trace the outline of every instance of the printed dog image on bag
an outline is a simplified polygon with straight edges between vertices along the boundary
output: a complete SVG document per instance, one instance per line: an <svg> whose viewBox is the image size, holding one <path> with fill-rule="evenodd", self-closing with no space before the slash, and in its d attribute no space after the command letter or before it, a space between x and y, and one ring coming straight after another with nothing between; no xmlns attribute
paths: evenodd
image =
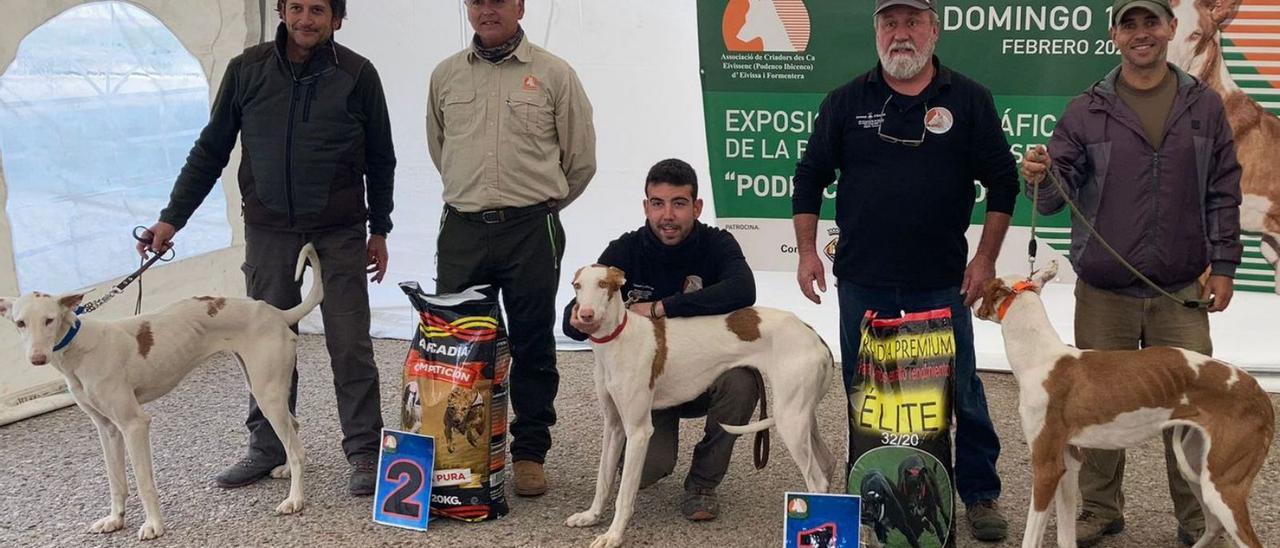
<svg viewBox="0 0 1280 548"><path fill-rule="evenodd" d="M884 546L936 547L946 545L951 536L953 487L941 462L927 452L908 447L885 446L868 451L857 461L849 476L849 492L862 496L861 519L863 527L871 532L863 541L873 540Z"/></svg>
<svg viewBox="0 0 1280 548"><path fill-rule="evenodd" d="M433 437L438 441L431 495L431 514L464 521L480 521L497 518L507 513L503 472L506 460L507 402L507 374L510 364L509 348L496 299L475 287L452 295L426 295L413 281L399 284L413 304L420 320L405 361L402 421L405 429Z"/></svg>

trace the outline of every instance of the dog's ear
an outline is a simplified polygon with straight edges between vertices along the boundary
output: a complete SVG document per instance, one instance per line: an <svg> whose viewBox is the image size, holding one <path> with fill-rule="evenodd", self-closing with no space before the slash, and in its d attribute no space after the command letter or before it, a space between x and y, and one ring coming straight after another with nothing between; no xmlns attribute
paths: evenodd
<svg viewBox="0 0 1280 548"><path fill-rule="evenodd" d="M607 274L605 280L610 287L610 291L615 292L621 289L625 284L626 280L624 271L615 267L609 266L607 269Z"/></svg>
<svg viewBox="0 0 1280 548"><path fill-rule="evenodd" d="M6 297L0 297L0 316L13 320L12 312L17 299L18 298Z"/></svg>
<svg viewBox="0 0 1280 548"><path fill-rule="evenodd" d="M84 298L91 290L79 293L64 294L58 297L58 304L65 309L73 310L80 305Z"/></svg>
<svg viewBox="0 0 1280 548"><path fill-rule="evenodd" d="M1012 294L1012 292L1004 283L1000 278L993 278L986 285L980 299L980 305L975 314L979 319L995 320L995 308L999 300Z"/></svg>
<svg viewBox="0 0 1280 548"><path fill-rule="evenodd" d="M1214 0L1209 11L1214 24L1220 28L1224 26L1229 21L1235 17L1241 3L1241 0Z"/></svg>
<svg viewBox="0 0 1280 548"><path fill-rule="evenodd" d="M1038 293L1042 287L1056 276L1058 272L1058 264L1056 260L1051 260L1048 265L1032 274L1031 281Z"/></svg>

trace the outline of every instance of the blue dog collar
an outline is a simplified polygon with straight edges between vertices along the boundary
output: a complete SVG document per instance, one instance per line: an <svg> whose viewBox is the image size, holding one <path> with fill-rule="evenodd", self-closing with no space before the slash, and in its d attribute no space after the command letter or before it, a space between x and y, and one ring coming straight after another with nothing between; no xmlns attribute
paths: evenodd
<svg viewBox="0 0 1280 548"><path fill-rule="evenodd" d="M62 339L56 344L52 350L55 352L63 349L70 344L77 334L81 326L81 321L78 317L74 324Z"/></svg>

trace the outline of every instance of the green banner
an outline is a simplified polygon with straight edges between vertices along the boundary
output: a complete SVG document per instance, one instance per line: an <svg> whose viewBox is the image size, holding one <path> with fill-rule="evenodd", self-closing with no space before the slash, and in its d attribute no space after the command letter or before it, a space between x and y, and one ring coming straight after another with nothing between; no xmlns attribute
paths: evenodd
<svg viewBox="0 0 1280 548"><path fill-rule="evenodd" d="M792 175L807 143L819 105L827 93L876 66L872 1L826 0L700 0L698 6L699 49L712 188L719 224L736 235L754 268L762 270L792 270L796 263L791 217ZM1120 59L1108 35L1111 0L1041 1L979 0L938 6L942 33L936 53L944 64L990 87L1013 154L1018 161L1029 147L1047 142L1066 103L1116 66ZM1222 24L1220 47L1210 52L1223 57L1231 79L1272 115L1280 111L1280 71L1267 36L1280 45L1280 34L1268 19L1241 23L1242 15ZM1275 270L1262 253L1266 214L1255 221L1244 214L1246 256L1237 282L1240 290L1275 291ZM1037 220L1037 237L1062 254L1068 253L1070 219L1065 212ZM1270 202L1272 233L1280 233L1280 190L1246 183L1246 208L1251 191ZM829 186L821 215L820 246L839 237L833 223L836 185ZM1014 226L1028 227L1031 208L1026 197L1019 197ZM1280 26L1280 7L1255 0L1260 5L1241 14L1273 16ZM985 194L979 186L972 222L982 222ZM1198 49L1187 45L1188 59L1182 62L1171 45L1171 60L1192 64L1204 62L1190 56Z"/></svg>

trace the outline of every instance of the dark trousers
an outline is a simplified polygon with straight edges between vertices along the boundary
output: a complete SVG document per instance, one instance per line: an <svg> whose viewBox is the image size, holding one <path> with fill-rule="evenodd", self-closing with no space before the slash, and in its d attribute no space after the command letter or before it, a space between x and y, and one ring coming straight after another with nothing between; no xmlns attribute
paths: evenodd
<svg viewBox="0 0 1280 548"><path fill-rule="evenodd" d="M694 448L690 471L684 483L685 490L703 489L714 490L724 478L729 465L737 435L727 433L719 424L743 425L749 422L759 397L755 374L744 368L734 368L720 375L708 390L694 400L671 408L655 410L651 414L654 430L651 436L642 472L641 487L646 487L673 472L677 460L679 424L680 419L706 416L705 434Z"/></svg>
<svg viewBox="0 0 1280 548"><path fill-rule="evenodd" d="M957 287L934 290L913 291L900 289L865 287L846 282L838 282L842 363L845 388L847 394L857 366L861 339L861 323L866 310L910 313L947 307L951 309L956 351L954 367L954 399L953 412L956 422L955 445L955 467L956 488L965 505L999 498L1001 491L1001 482L996 469L1000 446L989 412L983 384L976 373L976 357L974 351L971 313Z"/></svg>
<svg viewBox="0 0 1280 548"><path fill-rule="evenodd" d="M1206 310L1185 308L1162 296L1149 298L1132 297L1093 287L1078 280L1075 289L1076 304L1074 325L1076 345L1082 349L1107 350L1135 350L1152 346L1171 346L1184 348L1207 355L1213 355L1208 314ZM1125 466L1125 450L1085 449L1079 482L1084 509L1104 518L1115 519L1123 516L1125 499L1122 489ZM1191 487L1178 469L1173 451L1171 430L1166 429L1163 433L1166 462L1166 474L1177 520L1181 528L1192 534L1204 529L1204 514ZM1198 282L1173 294L1182 299L1198 299L1202 288Z"/></svg>
<svg viewBox="0 0 1280 548"><path fill-rule="evenodd" d="M249 297L264 301L283 310L301 303L301 283L293 279L299 250L308 242L314 243L322 267L325 298L320 306L334 379L339 418L343 434L343 450L348 460L377 456L383 423L380 406L378 370L374 361L370 332L370 312L366 274L367 240L364 225L314 233L283 232L246 225L246 246L244 270ZM249 431L249 455L253 458L284 463L285 457L283 446L251 395L249 416L245 421ZM298 375L295 368L289 401L290 411L295 413Z"/></svg>
<svg viewBox="0 0 1280 548"><path fill-rule="evenodd" d="M511 449L513 461L531 461L543 463L551 445L550 428L556 421L554 403L560 378L556 367L554 331L556 311L555 301L564 246L564 237L558 214L550 208L526 208L517 216L490 217L501 222L488 223L474 216L467 218L446 206L438 242L436 293L453 293L477 284L489 284L500 291L506 318L512 359L509 391L515 416L510 428L513 438Z"/></svg>

